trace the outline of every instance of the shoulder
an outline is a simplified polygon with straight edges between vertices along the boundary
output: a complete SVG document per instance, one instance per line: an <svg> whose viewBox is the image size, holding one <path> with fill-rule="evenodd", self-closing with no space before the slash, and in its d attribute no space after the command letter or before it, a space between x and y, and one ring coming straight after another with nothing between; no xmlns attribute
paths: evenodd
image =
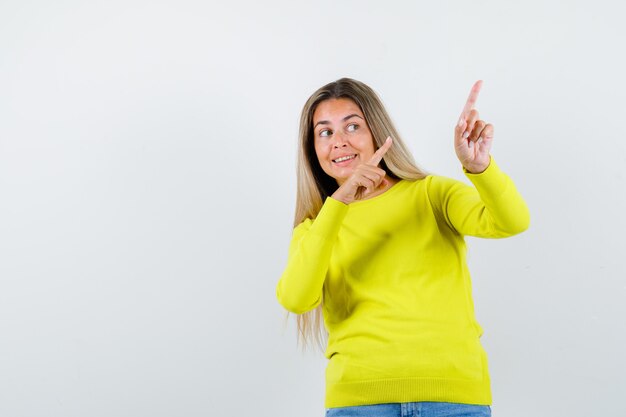
<svg viewBox="0 0 626 417"><path fill-rule="evenodd" d="M462 181L449 177L441 175L428 175L428 183L429 187L446 187L459 184L464 184Z"/></svg>
<svg viewBox="0 0 626 417"><path fill-rule="evenodd" d="M434 174L428 174L425 178L418 180L404 180L404 182L410 183L409 187L416 189L422 189L430 195L449 191L457 187L468 187L468 185L461 181L445 176Z"/></svg>

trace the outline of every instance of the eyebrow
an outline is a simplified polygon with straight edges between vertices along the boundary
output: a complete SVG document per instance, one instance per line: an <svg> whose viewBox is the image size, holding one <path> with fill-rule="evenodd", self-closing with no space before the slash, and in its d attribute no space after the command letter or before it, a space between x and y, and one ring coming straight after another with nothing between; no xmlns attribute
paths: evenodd
<svg viewBox="0 0 626 417"><path fill-rule="evenodd" d="M357 114L353 113L353 114L348 115L343 118L342 121L345 121L353 117L357 117L363 120L364 120L362 117ZM325 120L321 120L323 121L319 121L314 125L313 129L314 129L318 126L317 125L321 124L325 125L330 124L330 122Z"/></svg>

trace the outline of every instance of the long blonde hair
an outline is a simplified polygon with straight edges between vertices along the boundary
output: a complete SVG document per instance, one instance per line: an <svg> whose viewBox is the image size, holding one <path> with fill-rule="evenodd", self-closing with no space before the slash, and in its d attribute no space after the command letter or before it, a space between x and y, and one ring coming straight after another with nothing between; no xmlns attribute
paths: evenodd
<svg viewBox="0 0 626 417"><path fill-rule="evenodd" d="M393 137L393 144L380 163L380 167L386 171L387 175L395 179L417 180L425 177L426 173L418 167L391 120L380 99L370 87L359 81L348 78L342 78L320 88L311 95L302 109L300 121L297 170L297 195L294 222L294 228L307 218L314 219L320 211L325 199L333 194L338 187L336 180L325 173L322 169L317 158L314 146L313 123L313 115L320 102L330 99L346 98L355 102L361 109L373 137L376 149L382 146L388 136ZM322 293L322 301L316 309L297 315L298 343L303 342L303 349L314 339L323 352L328 335L323 324L323 310L324 298Z"/></svg>

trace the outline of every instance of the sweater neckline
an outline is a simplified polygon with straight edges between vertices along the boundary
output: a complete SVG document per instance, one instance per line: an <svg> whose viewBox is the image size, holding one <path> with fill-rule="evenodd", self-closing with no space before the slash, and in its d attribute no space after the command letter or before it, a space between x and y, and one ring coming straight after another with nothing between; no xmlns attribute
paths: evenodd
<svg viewBox="0 0 626 417"><path fill-rule="evenodd" d="M359 207L375 202L379 201L383 199L387 196L394 194L400 187L402 185L408 181L401 179L391 187L384 192L368 199L355 201L349 204L349 208Z"/></svg>

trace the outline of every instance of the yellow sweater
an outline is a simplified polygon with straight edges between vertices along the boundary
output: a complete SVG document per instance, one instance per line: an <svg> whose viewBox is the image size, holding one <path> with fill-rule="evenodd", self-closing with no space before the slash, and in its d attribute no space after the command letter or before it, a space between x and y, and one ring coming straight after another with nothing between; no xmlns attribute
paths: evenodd
<svg viewBox="0 0 626 417"><path fill-rule="evenodd" d="M529 226L529 211L510 178L501 171L493 160L482 174L466 174L475 187L442 176L431 176L415 181L401 180L383 194L347 205L328 197L315 220L307 219L294 229L286 268L277 285L277 299L287 310L300 314L315 308L323 301L324 320L329 339L325 355L329 360L326 370L326 408L396 402L434 401L489 405L492 399L486 354L479 341L482 329L475 318L464 235L491 238L500 238L520 233Z"/></svg>

